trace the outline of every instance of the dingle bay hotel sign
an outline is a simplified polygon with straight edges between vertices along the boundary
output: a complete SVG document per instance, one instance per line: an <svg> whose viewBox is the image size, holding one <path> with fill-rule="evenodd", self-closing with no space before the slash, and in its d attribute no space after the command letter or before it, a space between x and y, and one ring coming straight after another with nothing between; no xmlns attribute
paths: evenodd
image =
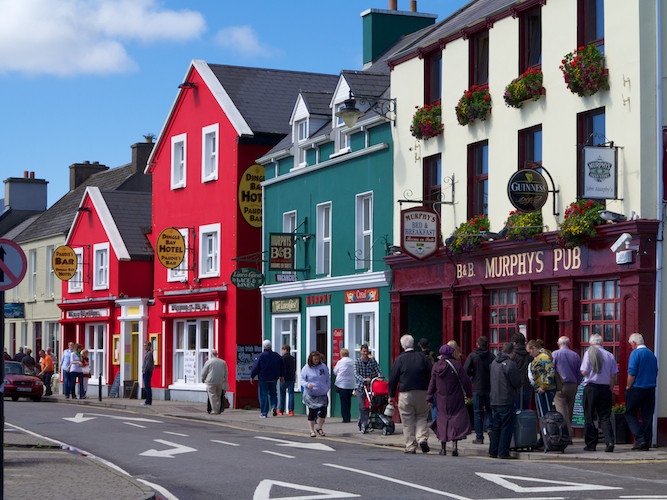
<svg viewBox="0 0 667 500"><path fill-rule="evenodd" d="M523 212L534 212L541 209L546 202L549 191L547 183L544 177L538 171L531 168L526 168L517 171L511 177L508 183L507 191L509 200L515 208Z"/></svg>

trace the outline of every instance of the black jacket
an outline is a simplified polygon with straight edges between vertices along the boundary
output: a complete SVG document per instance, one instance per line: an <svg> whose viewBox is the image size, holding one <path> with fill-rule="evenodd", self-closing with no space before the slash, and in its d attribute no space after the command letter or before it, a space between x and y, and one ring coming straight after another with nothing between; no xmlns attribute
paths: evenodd
<svg viewBox="0 0 667 500"><path fill-rule="evenodd" d="M521 376L521 388L532 390L533 388L528 377L528 367L534 358L527 352L524 344L515 344L511 358L516 364Z"/></svg>
<svg viewBox="0 0 667 500"><path fill-rule="evenodd" d="M501 352L497 355L495 359L491 364L490 371L491 383L490 398L492 406L507 406L515 404L516 390L521 387L521 377L519 371L515 362L509 358L506 354Z"/></svg>
<svg viewBox="0 0 667 500"><path fill-rule="evenodd" d="M295 357L288 353L282 355L285 368L285 373L284 380L287 382L293 382L297 379L295 378L296 372L296 362Z"/></svg>
<svg viewBox="0 0 667 500"><path fill-rule="evenodd" d="M397 387L400 392L407 392L413 390L427 390L430 380L432 366L428 358L421 353L414 350L411 350L402 352L396 359L391 371L389 378L389 397L395 396Z"/></svg>
<svg viewBox="0 0 667 500"><path fill-rule="evenodd" d="M490 392L490 366L495 358L494 354L490 353L488 349L483 349L479 347L469 355L463 367L466 372L470 377L472 381L473 392Z"/></svg>

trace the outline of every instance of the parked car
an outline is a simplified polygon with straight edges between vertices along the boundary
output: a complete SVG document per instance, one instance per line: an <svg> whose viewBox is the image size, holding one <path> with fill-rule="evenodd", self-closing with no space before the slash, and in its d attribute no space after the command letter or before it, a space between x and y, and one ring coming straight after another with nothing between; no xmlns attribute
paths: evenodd
<svg viewBox="0 0 667 500"><path fill-rule="evenodd" d="M19 397L29 397L34 401L40 401L43 393L43 383L38 377L27 374L28 372L21 363L17 362L5 361L4 387L4 397L11 397L13 401L18 401Z"/></svg>

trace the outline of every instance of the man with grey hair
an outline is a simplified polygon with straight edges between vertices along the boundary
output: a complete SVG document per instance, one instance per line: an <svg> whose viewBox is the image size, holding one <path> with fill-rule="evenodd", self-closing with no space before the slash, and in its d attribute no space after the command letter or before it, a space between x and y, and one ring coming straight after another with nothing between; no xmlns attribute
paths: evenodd
<svg viewBox="0 0 667 500"><path fill-rule="evenodd" d="M605 452L613 452L615 443L613 429L611 423L612 391L618 371L617 363L612 353L602 347L602 337L597 334L592 334L589 340L590 345L584 355L580 370L585 377L583 399L585 426L585 451L595 451L598 441L598 430L593 419L596 413L604 434L606 445Z"/></svg>
<svg viewBox="0 0 667 500"><path fill-rule="evenodd" d="M577 390L582 379L582 375L580 371L581 361L580 356L569 347L570 339L566 336L561 336L558 340L559 349L553 351L552 356L554 365L556 372L556 393L554 397L554 402L556 410L563 415L567 425L571 442L573 434L571 423Z"/></svg>
<svg viewBox="0 0 667 500"><path fill-rule="evenodd" d="M404 351L396 359L390 373L388 386L389 394L389 403L394 405L396 392L398 388L398 406L403 426L403 432L406 444L405 453L415 454L418 444L424 454L429 452L427 418L429 408L426 401L426 395L430 380L432 366L429 360L420 352L414 351L414 339L411 335L407 334L401 337L400 342Z"/></svg>
<svg viewBox="0 0 667 500"><path fill-rule="evenodd" d="M211 348L211 355L203 366L201 373L201 381L205 383L208 396L207 413L221 413L226 410L222 399L226 391L229 391L229 384L227 381L227 364L224 359L219 359L217 350Z"/></svg>
<svg viewBox="0 0 667 500"><path fill-rule="evenodd" d="M266 338L263 342L263 351L254 361L250 376L250 382L253 383L254 376L258 378L259 382L258 394L260 406L260 418L267 418L270 403L273 412L273 416L277 416L277 383L279 379L282 384L284 382L285 366L281 356L272 350L272 342Z"/></svg>
<svg viewBox="0 0 667 500"><path fill-rule="evenodd" d="M625 391L626 407L625 418L631 431L636 439L632 450L649 451L652 439L652 423L655 404L655 392L657 383L658 367L657 359L653 352L646 347L643 336L638 333L632 333L629 338L629 342L633 350L630 355L628 365L628 376ZM641 426L637 417L638 411L641 417Z"/></svg>

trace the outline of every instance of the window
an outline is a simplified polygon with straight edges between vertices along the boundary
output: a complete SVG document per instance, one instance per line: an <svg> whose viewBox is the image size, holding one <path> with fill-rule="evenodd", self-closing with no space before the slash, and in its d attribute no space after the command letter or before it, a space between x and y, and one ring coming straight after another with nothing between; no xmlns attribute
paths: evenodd
<svg viewBox="0 0 667 500"><path fill-rule="evenodd" d="M361 269L372 270L373 213L373 192L362 194L356 196L356 238L355 253L356 259L355 269Z"/></svg>
<svg viewBox="0 0 667 500"><path fill-rule="evenodd" d="M106 332L106 325L102 323L100 324L90 324L86 325L84 346L89 352L89 357L91 373L91 378L96 381L100 375L106 380L104 362L105 358Z"/></svg>
<svg viewBox="0 0 667 500"><path fill-rule="evenodd" d="M45 287L46 299L54 297L55 292L54 285L55 281L54 278L55 276L52 263L53 259L54 251L54 245L50 245L46 247L46 258L45 265L46 263L45 283Z"/></svg>
<svg viewBox="0 0 667 500"><path fill-rule="evenodd" d="M536 7L521 14L520 19L520 37L519 41L520 45L519 53L520 57L520 63L519 72L520 74L530 68L541 65L541 7Z"/></svg>
<svg viewBox="0 0 667 500"><path fill-rule="evenodd" d="M22 324L21 322L21 335L19 347L24 347L24 348L28 346L28 324L27 322L23 322Z"/></svg>
<svg viewBox="0 0 667 500"><path fill-rule="evenodd" d="M371 355L375 355L374 352L377 347L373 341L373 329L374 317L372 313L365 313L361 314L354 314L351 318L351 323L353 339L352 344L354 347L355 358L360 350L360 345L367 344L369 347L369 351Z"/></svg>
<svg viewBox="0 0 667 500"><path fill-rule="evenodd" d="M218 123L202 128L202 182L217 180L218 176L218 164L219 126Z"/></svg>
<svg viewBox="0 0 667 500"><path fill-rule="evenodd" d="M283 233L295 233L297 226L297 211L291 211L283 213ZM296 252L296 243L293 249L293 260L296 266L297 253Z"/></svg>
<svg viewBox="0 0 667 500"><path fill-rule="evenodd" d="M109 243L102 243L93 245L94 252L93 265L94 272L93 279L93 289L96 290L109 289Z"/></svg>
<svg viewBox="0 0 667 500"><path fill-rule="evenodd" d="M441 164L441 156L439 154L424 159L423 192L423 201L441 201L441 179L442 175ZM440 214L440 204L433 204L430 206Z"/></svg>
<svg viewBox="0 0 667 500"><path fill-rule="evenodd" d="M468 192L468 218L481 214L484 215L488 214L488 140L468 146L468 175L469 179Z"/></svg>
<svg viewBox="0 0 667 500"><path fill-rule="evenodd" d="M200 227L199 232L200 236L199 263L199 278L217 277L220 276L220 223Z"/></svg>
<svg viewBox="0 0 667 500"><path fill-rule="evenodd" d="M359 357L360 345L368 344L370 355L378 359L379 353L379 327L378 323L379 311L379 302L358 303L346 303L344 307L344 311L347 330L346 337L346 346L350 351L352 357Z"/></svg>
<svg viewBox="0 0 667 500"><path fill-rule="evenodd" d="M186 187L187 159L187 147L186 142L187 134L181 134L171 138L171 149L172 153L171 164L171 189L176 189Z"/></svg>
<svg viewBox="0 0 667 500"><path fill-rule="evenodd" d="M29 300L34 300L36 297L37 271L37 253L36 249L33 249L28 252L28 297Z"/></svg>
<svg viewBox="0 0 667 500"><path fill-rule="evenodd" d="M174 321L174 338L175 342L173 378L175 382L180 382L188 384L197 384L201 379L201 370L204 364L208 360L213 344L213 337L212 320L209 319Z"/></svg>
<svg viewBox="0 0 667 500"><path fill-rule="evenodd" d="M290 354L295 357L297 366L296 375L297 379L295 385L295 391L299 385L299 376L302 366L299 347L301 342L299 332L299 320L297 316L291 316L273 315L274 324L273 333L273 341L274 349L277 353L283 345L290 345Z"/></svg>
<svg viewBox="0 0 667 500"><path fill-rule="evenodd" d="M485 30L471 37L469 43L470 63L469 82L470 86L477 85L484 85L488 84L489 66L489 31Z"/></svg>
<svg viewBox="0 0 667 500"><path fill-rule="evenodd" d="M46 345L43 347L51 347L53 360L55 365L57 360L56 359L60 352L60 343L59 324L56 322L46 322Z"/></svg>
<svg viewBox="0 0 667 500"><path fill-rule="evenodd" d="M296 142L295 140L297 154L296 157L296 167L305 166L307 162L306 159L306 153L307 149L303 146L303 142L308 139L308 121L306 118L295 123L295 130Z"/></svg>
<svg viewBox="0 0 667 500"><path fill-rule="evenodd" d="M598 146L605 144L606 140L605 133L605 107L582 113L577 115L577 141L581 148L585 145ZM584 173L582 153L580 149L577 156L579 177L578 175L579 185L578 192L582 193L581 177Z"/></svg>
<svg viewBox="0 0 667 500"><path fill-rule="evenodd" d="M506 288L508 289L490 290L490 347L491 351L495 353L499 352L505 342L510 342L512 336L518 331L517 324L517 313L518 307L517 292L517 288Z"/></svg>
<svg viewBox="0 0 667 500"><path fill-rule="evenodd" d="M442 53L439 49L437 52L434 52L425 57L425 104L432 104L441 101L442 75Z"/></svg>
<svg viewBox="0 0 667 500"><path fill-rule="evenodd" d="M317 236L316 259L316 273L330 275L331 273L331 242L332 207L331 202L317 205Z"/></svg>
<svg viewBox="0 0 667 500"><path fill-rule="evenodd" d="M604 0L578 0L578 46L585 46L591 44L597 45L599 50L604 52Z"/></svg>
<svg viewBox="0 0 667 500"><path fill-rule="evenodd" d="M179 265L175 268L167 270L167 282L173 282L187 280L188 276L189 254L190 254L189 235L188 229L178 229L183 237L185 245L185 250L183 259Z"/></svg>
<svg viewBox="0 0 667 500"><path fill-rule="evenodd" d="M68 292L72 293L79 292L83 292L83 248L73 248L74 252L76 256L77 262L77 266L76 271L74 275L68 282Z"/></svg>
<svg viewBox="0 0 667 500"><path fill-rule="evenodd" d="M620 280L581 282L580 289L580 305L581 309L580 320L580 343L582 356L589 345L591 334L598 334L602 336L603 342L603 347L614 354L616 360L619 361L620 332Z"/></svg>
<svg viewBox="0 0 667 500"><path fill-rule="evenodd" d="M534 164L542 165L542 127L540 125L519 131L519 169L528 168L533 168Z"/></svg>
<svg viewBox="0 0 667 500"><path fill-rule="evenodd" d="M350 147L350 137L348 133L347 134L348 130L342 118L334 115L335 131L335 143L336 153L341 153L349 151ZM336 112L340 111L344 107L344 103L340 103L335 106Z"/></svg>

